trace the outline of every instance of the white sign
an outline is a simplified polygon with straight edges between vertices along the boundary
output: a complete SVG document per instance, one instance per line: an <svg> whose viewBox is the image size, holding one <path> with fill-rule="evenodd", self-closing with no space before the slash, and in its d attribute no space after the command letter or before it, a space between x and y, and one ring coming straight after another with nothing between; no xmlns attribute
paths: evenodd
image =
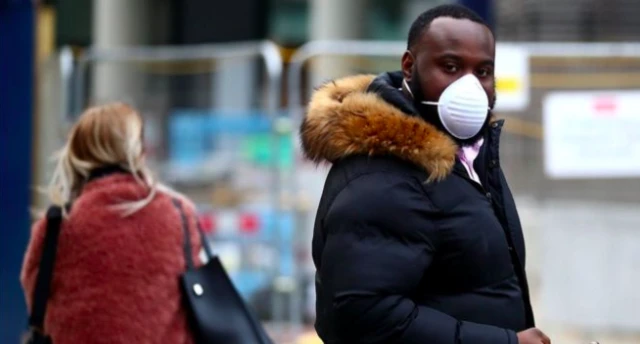
<svg viewBox="0 0 640 344"><path fill-rule="evenodd" d="M544 147L544 160L545 172L549 178L599 178L632 177L640 176L640 90L638 91L609 91L563 92L551 93L545 98L543 106Z"/></svg>
<svg viewBox="0 0 640 344"><path fill-rule="evenodd" d="M499 111L519 111L523 110L529 105L530 91L529 68L529 55L526 49L512 44L504 44L498 43L496 46L496 55L495 68L497 99L495 109Z"/></svg>

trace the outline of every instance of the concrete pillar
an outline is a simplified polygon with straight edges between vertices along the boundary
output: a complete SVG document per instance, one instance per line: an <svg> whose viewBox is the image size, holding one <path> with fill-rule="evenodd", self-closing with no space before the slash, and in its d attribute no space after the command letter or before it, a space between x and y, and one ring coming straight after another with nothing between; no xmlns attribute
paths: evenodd
<svg viewBox="0 0 640 344"><path fill-rule="evenodd" d="M153 2L142 0L94 0L93 7L93 44L98 49L107 49L148 44L150 37L150 19ZM99 62L93 65L94 77L93 91L89 103L102 103L110 101L122 100L136 105L136 101L141 94L143 82L142 76L136 64L128 63Z"/></svg>
<svg viewBox="0 0 640 344"><path fill-rule="evenodd" d="M47 186L53 167L51 159L57 149L61 147L66 134L66 123L63 116L68 115L67 101L69 85L62 82L64 72L69 75L73 61L73 56L70 48L64 48L59 53L55 53L55 12L53 6L38 6L37 11L36 39L37 63L35 67L37 78L35 85L35 98L33 136L32 182L33 188L31 203L32 210L45 210L49 203L48 195L40 189ZM62 62L65 62L63 71Z"/></svg>
<svg viewBox="0 0 640 344"><path fill-rule="evenodd" d="M358 39L362 40L366 15L367 0L312 0L310 13L311 21L310 40ZM352 74L354 71L349 59L341 56L333 57L321 57L317 58L312 61L312 73L311 78L313 84L309 87L314 87L323 82L335 78Z"/></svg>

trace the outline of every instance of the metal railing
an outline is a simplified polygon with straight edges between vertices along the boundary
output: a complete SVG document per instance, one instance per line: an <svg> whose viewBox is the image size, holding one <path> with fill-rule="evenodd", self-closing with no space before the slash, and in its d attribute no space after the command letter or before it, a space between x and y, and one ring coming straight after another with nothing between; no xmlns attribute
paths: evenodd
<svg viewBox="0 0 640 344"><path fill-rule="evenodd" d="M268 114L274 117L279 106L281 92L280 91L282 72L282 59L277 46L269 41L256 42L230 43L190 46L128 47L124 48L106 49L91 48L79 57L75 71L73 87L74 93L74 104L71 108L73 113L81 111L85 103L86 73L89 65L98 62L167 62L203 60L213 60L243 58L259 56L265 64L269 87L268 91L270 95L267 101Z"/></svg>
<svg viewBox="0 0 640 344"><path fill-rule="evenodd" d="M277 153L278 137L283 134L278 116L280 110L283 61L278 47L270 41L259 41L257 42L227 43L190 46L139 46L116 48L90 48L83 52L74 64L70 49L62 49L61 54L60 66L63 88L69 90L70 97L63 104L61 111L63 118L63 123L67 124L73 121L87 105L88 75L91 66L103 63L153 63L164 62L168 63L183 62L235 60L254 58L259 58L264 68L266 79L264 88L265 92L265 102L264 111L271 124L271 148ZM271 191L271 203L279 216L282 211L282 172L277 163L271 167L271 179L269 187ZM277 298L273 301L272 316L276 323L285 321L285 311L284 300ZM272 283L276 284L281 280L279 271L273 271ZM281 220L274 223L276 235L281 235ZM278 247L282 238L276 236L274 246ZM289 314L289 318L298 320L299 316Z"/></svg>

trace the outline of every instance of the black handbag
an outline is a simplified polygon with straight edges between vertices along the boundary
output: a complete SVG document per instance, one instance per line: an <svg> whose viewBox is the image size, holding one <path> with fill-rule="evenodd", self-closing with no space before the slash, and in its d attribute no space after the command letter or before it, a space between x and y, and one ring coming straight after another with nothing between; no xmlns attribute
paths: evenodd
<svg viewBox="0 0 640 344"><path fill-rule="evenodd" d="M187 219L180 201L174 198L173 203L180 213L184 235L184 250L186 266L186 272L180 277L184 297L190 317L189 321L197 343L252 344L274 344L254 313L250 310L223 267L218 256L212 253L198 221L196 221L203 248L208 259L206 264L198 268L194 267L190 236Z"/></svg>
<svg viewBox="0 0 640 344"><path fill-rule="evenodd" d="M44 327L44 322L55 261L58 237L59 237L62 220L62 207L52 206L48 210L46 216L46 230L42 255L40 261L38 273L32 297L33 301L29 319L29 329L23 343L32 344L51 344L52 340L46 333Z"/></svg>

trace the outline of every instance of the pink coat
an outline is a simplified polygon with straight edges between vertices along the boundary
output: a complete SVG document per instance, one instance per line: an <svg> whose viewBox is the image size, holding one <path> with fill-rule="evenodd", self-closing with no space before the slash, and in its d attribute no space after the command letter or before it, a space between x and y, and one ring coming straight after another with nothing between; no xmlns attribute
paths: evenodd
<svg viewBox="0 0 640 344"><path fill-rule="evenodd" d="M64 220L59 238L51 291L44 328L56 344L77 343L158 343L185 344L193 342L188 326L178 278L185 269L181 219L169 196L159 193L145 208L125 218L108 206L125 200L138 199L147 192L130 175L119 173L89 182L73 205L69 218ZM43 218L34 224L24 262L21 277L29 310L43 244L46 222ZM193 204L183 202L189 221L194 261L199 262L200 241L196 230Z"/></svg>

